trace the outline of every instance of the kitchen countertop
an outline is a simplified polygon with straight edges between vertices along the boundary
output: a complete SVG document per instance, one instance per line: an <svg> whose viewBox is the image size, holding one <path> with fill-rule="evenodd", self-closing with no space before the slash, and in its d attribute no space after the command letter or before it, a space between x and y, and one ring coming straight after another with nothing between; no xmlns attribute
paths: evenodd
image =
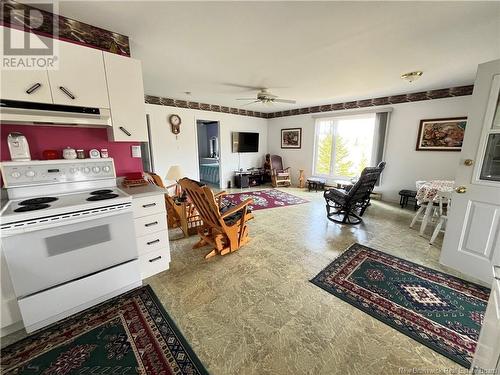
<svg viewBox="0 0 500 375"><path fill-rule="evenodd" d="M155 195L164 194L168 192L167 189L164 189L152 184L142 186L130 187L125 187L119 181L118 188L125 193L133 197L134 198L150 196Z"/></svg>

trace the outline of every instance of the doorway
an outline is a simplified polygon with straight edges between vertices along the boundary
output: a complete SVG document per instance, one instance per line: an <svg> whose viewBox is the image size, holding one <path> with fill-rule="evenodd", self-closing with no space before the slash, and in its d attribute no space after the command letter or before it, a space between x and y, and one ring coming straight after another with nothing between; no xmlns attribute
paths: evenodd
<svg viewBox="0 0 500 375"><path fill-rule="evenodd" d="M220 124L218 121L202 120L196 120L197 129L198 151L199 177L200 181L201 182L216 188L220 188L221 175L220 152Z"/></svg>

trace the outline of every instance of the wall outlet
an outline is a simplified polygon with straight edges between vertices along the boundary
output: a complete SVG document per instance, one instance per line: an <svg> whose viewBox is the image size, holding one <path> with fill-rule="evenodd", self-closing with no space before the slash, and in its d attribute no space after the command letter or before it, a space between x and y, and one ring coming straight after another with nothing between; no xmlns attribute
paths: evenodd
<svg viewBox="0 0 500 375"><path fill-rule="evenodd" d="M134 145L136 146L131 146L131 153L133 158L140 158L142 157L141 152L141 147L138 145Z"/></svg>

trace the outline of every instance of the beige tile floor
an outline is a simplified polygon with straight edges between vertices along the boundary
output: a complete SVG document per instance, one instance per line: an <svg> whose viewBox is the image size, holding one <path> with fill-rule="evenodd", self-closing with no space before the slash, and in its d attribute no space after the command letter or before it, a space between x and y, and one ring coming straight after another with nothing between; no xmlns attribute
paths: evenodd
<svg viewBox="0 0 500 375"><path fill-rule="evenodd" d="M413 369L440 373L463 373L465 369L312 284L308 281L319 272L352 243L357 242L432 268L457 274L438 265L440 241L437 247L428 245L428 238L420 237L417 231L408 227L414 211L401 209L397 206L375 201L365 214L363 224L355 226L342 226L326 220L322 194L289 188L284 191L309 199L309 203L293 206L256 211L255 218L250 224L251 243L235 253L205 260L204 256L210 248L192 250L192 246L197 240L196 236L171 242L171 262L169 270L146 280L153 288L165 307L211 374L216 375L277 374L281 375L320 374L404 374ZM2 340L2 345L18 340L23 334L18 332ZM170 231L171 240L179 236L179 231Z"/></svg>
<svg viewBox="0 0 500 375"><path fill-rule="evenodd" d="M428 245L428 238L419 236L417 231L408 227L413 214L412 210L402 210L397 206L375 201L366 212L363 224L356 226L342 226L326 220L322 194L290 188L285 191L307 198L309 203L293 206L256 211L255 218L250 224L251 243L236 253L207 260L203 258L210 248L192 250L191 246L197 241L196 236L171 242L171 269L147 280L211 374L400 374L413 369L464 371L459 365L380 322L307 281L319 272L352 243L358 242L423 265L451 273L438 264L440 248ZM178 232L171 231L171 237L175 238Z"/></svg>

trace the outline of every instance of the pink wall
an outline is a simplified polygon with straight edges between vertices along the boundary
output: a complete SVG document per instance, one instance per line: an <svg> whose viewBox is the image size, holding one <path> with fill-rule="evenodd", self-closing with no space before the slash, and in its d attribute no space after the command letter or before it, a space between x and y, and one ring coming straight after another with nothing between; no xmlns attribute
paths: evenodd
<svg viewBox="0 0 500 375"><path fill-rule="evenodd" d="M107 148L110 157L114 158L117 175L122 176L127 173L132 172L142 171L142 160L139 158L131 158L131 146L140 144L137 142L112 142L108 141L106 129L96 128L80 128L58 127L31 125L7 125L1 124L1 141L0 154L2 162L10 160L10 156L7 143L7 137L10 132L19 132L25 135L29 144L32 160L41 160L43 151L49 149L60 150L62 159L62 150L68 146L77 149L84 149L88 157L88 150L94 148L98 149Z"/></svg>

